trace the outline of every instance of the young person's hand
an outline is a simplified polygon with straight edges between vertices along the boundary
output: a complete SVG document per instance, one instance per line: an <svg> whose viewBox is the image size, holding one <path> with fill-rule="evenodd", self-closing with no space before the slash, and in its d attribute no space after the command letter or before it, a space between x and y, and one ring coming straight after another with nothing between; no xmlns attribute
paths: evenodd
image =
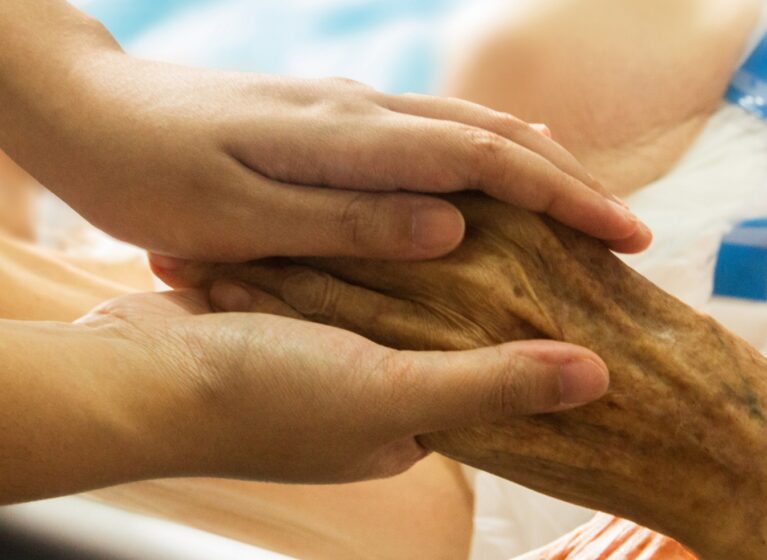
<svg viewBox="0 0 767 560"><path fill-rule="evenodd" d="M570 154L536 128L508 115L460 100L413 95L387 95L344 79L304 80L196 69L137 59L122 52L107 33L60 0L7 1L0 22L4 43L0 64L0 144L19 163L95 225L117 237L160 254L207 261L241 261L266 256L354 256L390 259L420 259L442 256L462 240L464 225L461 214L447 202L425 195L471 189L552 217L608 242L615 250L639 251L650 243L650 232L594 181Z"/></svg>
<svg viewBox="0 0 767 560"><path fill-rule="evenodd" d="M350 332L304 321L290 307L260 291L237 284L222 283L213 288L211 298L216 308L237 309L237 313L213 313L205 293L190 291L125 296L106 304L79 322L131 355L132 371L117 379L111 374L118 397L126 399L141 415L142 433L159 448L147 452L166 461L165 470L152 476L204 475L305 483L343 482L391 476L409 468L427 453L417 442L418 434L501 421L514 416L567 409L600 397L607 390L608 374L604 363L590 351L571 345L546 341L511 343L492 348L460 352L405 352L385 348Z"/></svg>

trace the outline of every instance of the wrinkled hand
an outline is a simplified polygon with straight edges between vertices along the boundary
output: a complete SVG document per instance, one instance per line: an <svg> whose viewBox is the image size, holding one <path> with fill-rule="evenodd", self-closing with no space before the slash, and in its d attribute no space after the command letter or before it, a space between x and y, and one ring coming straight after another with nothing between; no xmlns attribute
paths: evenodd
<svg viewBox="0 0 767 560"><path fill-rule="evenodd" d="M402 352L382 347L352 333L299 320L291 308L261 292L225 282L214 287L211 296L215 307L249 313L214 313L202 292L190 291L126 296L106 304L79 322L147 358L142 366L133 366L124 392L149 401L135 407L146 425L144 431L157 441L157 456L168 456L163 476L207 475L308 483L341 482L390 476L405 470L427 454L415 439L419 434L485 422L500 422L514 415L564 409L601 396L607 388L607 373L602 360L586 350L555 342L510 343L493 348L462 352Z"/></svg>
<svg viewBox="0 0 767 560"><path fill-rule="evenodd" d="M207 261L242 261L265 256L355 256L390 259L419 259L441 256L456 247L464 234L462 215L448 203L423 194L475 189L522 207L547 213L571 226L608 241L614 250L639 251L649 243L650 233L618 202L612 199L569 153L537 129L515 118L461 100L412 95L387 95L345 79L304 80L188 68L129 57L105 39L103 49L88 49L74 64L58 94L77 103L37 96L29 116L5 116L13 135L0 133L0 140L16 160L90 221L112 235L164 255Z"/></svg>
<svg viewBox="0 0 767 560"><path fill-rule="evenodd" d="M568 534L551 544L517 558L514 560L692 560L696 558L676 541L630 522L605 514L598 514L588 523Z"/></svg>

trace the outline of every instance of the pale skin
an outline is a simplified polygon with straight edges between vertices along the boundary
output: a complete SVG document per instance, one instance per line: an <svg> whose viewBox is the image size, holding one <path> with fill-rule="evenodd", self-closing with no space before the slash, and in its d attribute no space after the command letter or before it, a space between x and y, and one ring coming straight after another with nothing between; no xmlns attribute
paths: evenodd
<svg viewBox="0 0 767 560"><path fill-rule="evenodd" d="M102 27L64 2L14 0L4 3L0 31L5 41L0 57L0 148L89 220L115 236L161 254L208 260L238 260L269 255L346 255L409 259L437 257L457 246L463 234L463 217L446 202L407 191L445 192L472 188L553 216L598 237L617 250L637 251L649 244L650 232L542 130L510 116L457 100L387 96L346 80L301 81L190 69L138 60L125 54ZM0 425L5 426L0 444L0 504L55 496L134 480L182 476L216 476L303 483L342 482L388 477L406 470L426 455L415 439L421 433L536 412L561 410L599 398L607 388L609 374L600 358L584 348L550 342L526 342L461 353L410 353L384 348L351 333L265 313L215 314L205 293L187 292L127 296L100 307L76 323L0 321ZM102 282L100 299L121 288ZM271 311L278 303L263 296L261 311Z"/></svg>

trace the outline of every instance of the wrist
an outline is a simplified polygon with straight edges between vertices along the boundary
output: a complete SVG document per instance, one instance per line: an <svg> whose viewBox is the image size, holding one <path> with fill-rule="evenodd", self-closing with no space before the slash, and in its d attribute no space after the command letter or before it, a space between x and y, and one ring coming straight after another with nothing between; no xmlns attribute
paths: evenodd
<svg viewBox="0 0 767 560"><path fill-rule="evenodd" d="M147 378L147 365L135 351L130 342L115 336L111 332L63 323L0 321L0 350L2 357L0 368L0 425L14 427L0 435L0 503L11 503L58 496L136 480L161 477L169 474L165 451L157 434L148 431L153 418L152 403L158 399L152 388L143 386L141 378Z"/></svg>
<svg viewBox="0 0 767 560"><path fill-rule="evenodd" d="M87 94L101 57L123 52L108 31L95 20L78 11L67 2L59 0L12 0L3 4L3 10L0 14L0 34L3 38L3 47L0 51L0 112L0 148L47 186L53 170L62 163L56 158L72 139L66 136L77 123L77 133L83 133L83 119L77 116L92 104ZM45 165L45 160L52 160L49 170Z"/></svg>

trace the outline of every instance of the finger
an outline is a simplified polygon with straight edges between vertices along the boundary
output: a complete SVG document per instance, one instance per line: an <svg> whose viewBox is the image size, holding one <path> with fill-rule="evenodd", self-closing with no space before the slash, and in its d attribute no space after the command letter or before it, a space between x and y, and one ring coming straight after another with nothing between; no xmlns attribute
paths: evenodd
<svg viewBox="0 0 767 560"><path fill-rule="evenodd" d="M613 195L594 177L585 168L570 152L551 139L551 131L544 125L536 124L530 125L506 113L502 113L474 103L454 98L443 98L414 94L397 96L386 96L383 100L388 108L399 113L455 122L487 130L541 155L563 172L570 175L583 185L601 194L609 200L625 207L625 203ZM648 228L640 223L641 230L634 234L630 243L609 243L612 249L622 252L637 252L647 247L651 239ZM510 190L516 188L515 183L509 183L506 188ZM495 196L505 200L512 201L497 192ZM619 237L614 239L625 239L629 236ZM564 222L577 227L563 218ZM609 241L614 238L603 237ZM594 216L599 219L599 213Z"/></svg>
<svg viewBox="0 0 767 560"><path fill-rule="evenodd" d="M147 256L150 268L154 275L167 285L174 288L191 287L188 282L184 282L185 277L183 273L190 261L183 259L171 257L150 252Z"/></svg>
<svg viewBox="0 0 767 560"><path fill-rule="evenodd" d="M529 126L541 134L548 138L553 138L553 135L551 131L548 126L542 123L530 123Z"/></svg>
<svg viewBox="0 0 767 560"><path fill-rule="evenodd" d="M390 369L395 374L388 377L388 382L407 389L401 391L404 410L409 411L404 428L419 434L486 423L502 422L516 416L564 410L590 402L603 396L608 389L609 377L607 367L601 359L590 351L570 344L548 341L510 342L497 347L457 352L398 352L390 361Z"/></svg>
<svg viewBox="0 0 767 560"><path fill-rule="evenodd" d="M303 266L280 264L255 264L245 269L238 267L234 272L241 281L254 285L284 302L303 317L318 322L351 330L382 344L399 348L413 348L413 340L427 346L436 343L438 337L445 335L445 329L435 323L434 318L414 302L389 296L344 282L329 275ZM431 339L425 339L424 333L428 333Z"/></svg>
<svg viewBox="0 0 767 560"><path fill-rule="evenodd" d="M626 239L638 231L638 219L620 203L602 195L568 173L563 171L539 153L487 130L448 121L396 114L388 124L381 124L372 140L366 139L356 150L361 161L372 160L360 168L353 185L365 184L370 188L391 189L395 188L434 193L452 192L470 189L480 190L493 197L532 211L546 213L565 224L604 240ZM537 132L530 131L531 135L542 137Z"/></svg>
<svg viewBox="0 0 767 560"><path fill-rule="evenodd" d="M399 113L461 123L490 131L527 148L545 157L560 169L576 178L589 187L606 196L610 196L606 188L597 181L570 152L551 139L552 132L544 124L529 124L507 113L500 112L478 104L457 98L438 97L418 94L385 96L385 103L388 108Z"/></svg>
<svg viewBox="0 0 767 560"><path fill-rule="evenodd" d="M148 317L154 317L159 319L177 316L205 314L211 312L206 296L203 291L190 289L159 293L153 292L126 295L104 302L76 322L81 323L94 323L100 321L106 316L117 316L129 321L136 319L144 320Z"/></svg>
<svg viewBox="0 0 767 560"><path fill-rule="evenodd" d="M281 300L267 293L252 286L243 283L224 280L214 281L210 289L209 296L211 306L215 311L228 312L241 312L262 313L300 319L304 318L297 311Z"/></svg>
<svg viewBox="0 0 767 560"><path fill-rule="evenodd" d="M243 180L253 185L249 192L252 199L247 206L250 217L250 237L241 241L246 253L230 260L241 260L271 256L344 256L396 260L428 259L442 256L456 247L463 238L465 226L461 213L446 201L416 194L359 192L284 184L261 178L255 180L252 173L243 167Z"/></svg>
<svg viewBox="0 0 767 560"><path fill-rule="evenodd" d="M649 247L653 239L653 235L650 229L644 224L640 222L637 231L632 235L625 239L611 241L607 242L608 247L614 251L626 254L632 254L641 252Z"/></svg>

